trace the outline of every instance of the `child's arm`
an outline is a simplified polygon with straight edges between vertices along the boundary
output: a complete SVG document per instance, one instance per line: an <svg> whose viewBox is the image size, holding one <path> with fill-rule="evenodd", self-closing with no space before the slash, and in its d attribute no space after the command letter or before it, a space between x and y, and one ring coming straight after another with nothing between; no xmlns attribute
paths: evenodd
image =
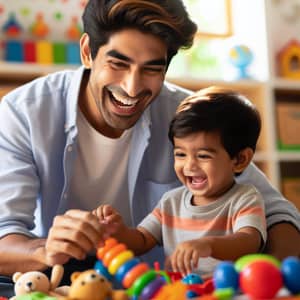
<svg viewBox="0 0 300 300"><path fill-rule="evenodd" d="M231 260L233 261L242 256L248 254L258 252L262 243L262 237L259 231L253 227L244 227L235 233L222 236L209 236L198 239L183 242L177 245L176 249L170 257L170 261L173 271L180 272L184 275L192 271L192 269L198 267L198 261L200 257L206 257L210 256L222 260Z"/></svg>
<svg viewBox="0 0 300 300"><path fill-rule="evenodd" d="M123 243L137 255L140 255L145 253L154 247L158 243L154 238L148 231L143 228L131 228L127 226L123 221L122 217L114 208L109 205L102 205L93 211L93 212L98 218L103 225L105 234L103 235L103 239L112 236L116 238L119 242Z"/></svg>

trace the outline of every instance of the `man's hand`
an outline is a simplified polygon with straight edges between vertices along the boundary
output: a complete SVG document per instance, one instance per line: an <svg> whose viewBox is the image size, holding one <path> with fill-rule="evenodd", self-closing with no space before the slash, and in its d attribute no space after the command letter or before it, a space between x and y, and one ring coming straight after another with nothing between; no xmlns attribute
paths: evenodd
<svg viewBox="0 0 300 300"><path fill-rule="evenodd" d="M98 247L99 243L103 238L103 229L97 217L91 212L79 210L69 210L63 215L56 216L52 226L49 231L45 246L45 264L52 266L56 264L65 264L70 258L74 258L80 260L85 258L87 253Z"/></svg>

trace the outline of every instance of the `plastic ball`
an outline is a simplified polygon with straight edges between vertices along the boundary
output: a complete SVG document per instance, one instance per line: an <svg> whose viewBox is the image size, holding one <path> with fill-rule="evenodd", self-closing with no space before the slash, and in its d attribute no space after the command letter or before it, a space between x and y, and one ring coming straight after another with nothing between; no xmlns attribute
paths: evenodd
<svg viewBox="0 0 300 300"><path fill-rule="evenodd" d="M191 274L186 275L182 280L183 283L188 284L202 284L203 282L202 277L201 279L200 275L193 273L189 273Z"/></svg>
<svg viewBox="0 0 300 300"><path fill-rule="evenodd" d="M266 254L249 254L243 256L237 260L236 261L234 265L237 272L241 272L248 264L254 261L259 261L257 260L263 261L267 261L274 264L276 267L280 268L280 261L274 257L270 255Z"/></svg>
<svg viewBox="0 0 300 300"><path fill-rule="evenodd" d="M239 275L235 269L233 263L224 261L224 262L219 263L214 272L213 277L214 285L216 289L232 288L234 291L238 290L239 284Z"/></svg>
<svg viewBox="0 0 300 300"><path fill-rule="evenodd" d="M272 263L267 261L260 260L249 263L243 270L240 274L240 286L241 290L252 298L261 299L272 299L277 293L283 285L283 278L279 269Z"/></svg>
<svg viewBox="0 0 300 300"><path fill-rule="evenodd" d="M300 260L296 257L288 257L282 261L281 269L285 286L292 294L296 294L300 293Z"/></svg>

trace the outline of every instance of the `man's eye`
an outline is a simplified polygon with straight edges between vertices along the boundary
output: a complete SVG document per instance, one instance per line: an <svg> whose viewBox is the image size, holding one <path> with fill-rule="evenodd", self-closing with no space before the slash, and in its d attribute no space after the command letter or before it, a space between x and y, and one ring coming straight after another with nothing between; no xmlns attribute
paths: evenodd
<svg viewBox="0 0 300 300"><path fill-rule="evenodd" d="M156 68L146 67L148 68L144 68L144 71L147 73L152 74L156 74L164 72L164 68Z"/></svg>
<svg viewBox="0 0 300 300"><path fill-rule="evenodd" d="M122 62L117 62L111 61L110 63L113 68L116 69L123 69L127 67L127 64L126 64Z"/></svg>

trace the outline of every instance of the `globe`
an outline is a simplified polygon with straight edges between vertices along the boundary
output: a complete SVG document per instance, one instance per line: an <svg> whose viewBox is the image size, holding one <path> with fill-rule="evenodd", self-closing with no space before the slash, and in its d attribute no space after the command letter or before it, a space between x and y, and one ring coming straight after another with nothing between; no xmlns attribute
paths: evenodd
<svg viewBox="0 0 300 300"><path fill-rule="evenodd" d="M252 63L253 59L253 54L249 47L248 47L244 45L236 45L230 49L229 56L229 60L232 65L237 68L238 72L238 77L241 78L248 78L250 77L247 71L248 66Z"/></svg>

